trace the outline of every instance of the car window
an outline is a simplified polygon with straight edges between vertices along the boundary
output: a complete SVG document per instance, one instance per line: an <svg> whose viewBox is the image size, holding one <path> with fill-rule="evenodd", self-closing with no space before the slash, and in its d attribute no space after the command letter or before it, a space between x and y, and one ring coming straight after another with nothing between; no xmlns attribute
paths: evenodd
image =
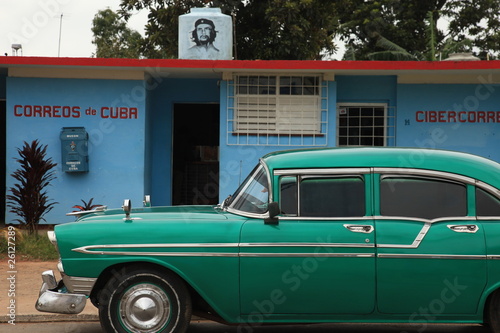
<svg viewBox="0 0 500 333"><path fill-rule="evenodd" d="M297 177L281 177L280 184L280 201L282 214L288 216L315 217L360 217L365 215L365 188L363 179L357 176L351 177L345 177L327 176L323 177L309 176L301 177L299 186L297 186Z"/></svg>
<svg viewBox="0 0 500 333"><path fill-rule="evenodd" d="M382 216L390 216L411 217L427 219L433 219L445 217L467 216L467 211L466 186L458 183L442 180L432 179L397 177L384 177L380 183L380 211Z"/></svg>
<svg viewBox="0 0 500 333"><path fill-rule="evenodd" d="M476 192L476 210L477 216L500 216L500 200L489 193L477 187Z"/></svg>
<svg viewBox="0 0 500 333"><path fill-rule="evenodd" d="M297 216L298 212L298 207L297 184L297 177L293 176L285 176L280 178L280 202L281 214L285 216Z"/></svg>
<svg viewBox="0 0 500 333"><path fill-rule="evenodd" d="M266 212L267 210L269 198L269 187L267 175L263 166L259 164L238 189L233 196L234 200L231 202L230 207L244 212L262 214Z"/></svg>

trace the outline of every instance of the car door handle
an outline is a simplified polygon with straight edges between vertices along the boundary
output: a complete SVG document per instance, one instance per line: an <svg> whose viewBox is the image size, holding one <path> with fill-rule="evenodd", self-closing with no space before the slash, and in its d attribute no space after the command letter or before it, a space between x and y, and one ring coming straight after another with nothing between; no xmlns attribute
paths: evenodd
<svg viewBox="0 0 500 333"><path fill-rule="evenodd" d="M344 224L344 227L350 231L352 232L363 233L371 233L374 229L372 225L358 225L348 224Z"/></svg>
<svg viewBox="0 0 500 333"><path fill-rule="evenodd" d="M447 225L448 228L453 231L460 233L476 233L479 229L478 225L470 224L468 225Z"/></svg>

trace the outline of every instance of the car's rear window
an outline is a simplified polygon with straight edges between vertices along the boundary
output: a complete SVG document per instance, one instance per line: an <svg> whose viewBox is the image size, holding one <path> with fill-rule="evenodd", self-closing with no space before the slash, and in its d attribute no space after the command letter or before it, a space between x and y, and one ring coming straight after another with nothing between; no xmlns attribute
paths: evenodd
<svg viewBox="0 0 500 333"><path fill-rule="evenodd" d="M444 180L418 178L396 177L384 177L380 183L380 198L381 204L380 209L381 215L386 216L415 217L415 218L432 219L447 217L467 216L467 205L466 186L461 184Z"/></svg>
<svg viewBox="0 0 500 333"><path fill-rule="evenodd" d="M500 216L500 200L489 193L477 187L476 192L476 212L477 216Z"/></svg>

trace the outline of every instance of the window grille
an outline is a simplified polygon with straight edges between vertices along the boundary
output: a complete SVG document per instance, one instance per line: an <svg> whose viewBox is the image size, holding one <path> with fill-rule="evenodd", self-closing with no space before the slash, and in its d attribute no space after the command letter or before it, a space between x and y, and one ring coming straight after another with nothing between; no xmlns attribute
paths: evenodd
<svg viewBox="0 0 500 333"><path fill-rule="evenodd" d="M395 115L394 108L390 108L385 104L367 104L360 103L356 104L337 104L337 146L395 146Z"/></svg>
<svg viewBox="0 0 500 333"><path fill-rule="evenodd" d="M326 145L327 113L327 86L318 75L286 76L260 75L235 75L233 81L228 82L228 92L227 143L243 145L247 144L258 145L287 145L294 146L309 145L313 146Z"/></svg>

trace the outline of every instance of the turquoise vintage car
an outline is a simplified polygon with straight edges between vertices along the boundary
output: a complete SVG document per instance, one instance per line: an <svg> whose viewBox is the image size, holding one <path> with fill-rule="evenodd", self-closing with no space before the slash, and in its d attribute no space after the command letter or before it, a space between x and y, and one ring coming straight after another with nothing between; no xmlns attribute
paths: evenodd
<svg viewBox="0 0 500 333"><path fill-rule="evenodd" d="M412 323L423 329L429 323L488 323L494 332L500 332L500 164L487 159L463 153L436 150L392 148L334 148L277 152L266 155L231 197L218 206L145 207L132 209L128 200L122 210L100 210L80 214L76 222L57 226L49 235L61 255L59 269L63 279L58 283L52 271L44 272L42 289L36 306L41 312L76 313L82 310L88 297L98 309L103 328L110 332L182 332L187 329L192 314L240 325L242 331L251 332L252 327L270 323L375 322Z"/></svg>

